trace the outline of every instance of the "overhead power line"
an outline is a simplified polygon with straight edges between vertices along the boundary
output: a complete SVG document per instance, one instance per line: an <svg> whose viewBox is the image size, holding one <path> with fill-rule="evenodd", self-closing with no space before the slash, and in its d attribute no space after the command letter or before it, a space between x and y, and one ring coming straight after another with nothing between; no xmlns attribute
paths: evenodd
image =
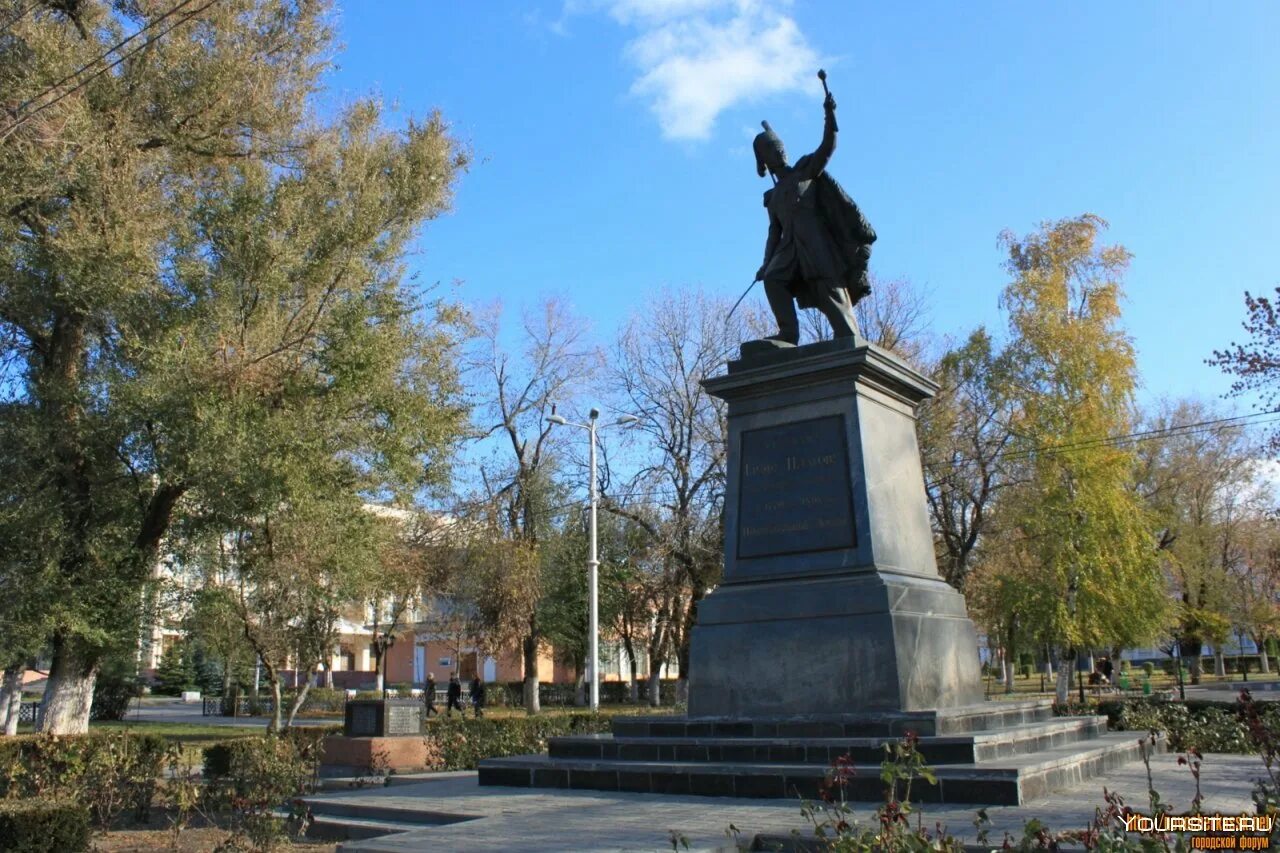
<svg viewBox="0 0 1280 853"><path fill-rule="evenodd" d="M86 63L36 95L19 105L14 111L16 116L13 122L0 133L0 141L6 139L26 121L81 89L98 77L112 70L134 55L214 5L219 0L209 0L176 21L167 28L147 38L143 43L124 53L104 67L99 69L57 96L28 111L22 111L77 77L95 65L102 62L125 45L141 36L178 12L191 5L197 0L182 0L177 5L116 44L90 62Z"/></svg>
<svg viewBox="0 0 1280 853"><path fill-rule="evenodd" d="M1280 415L1280 408L1267 411L1215 419L1117 435L1082 439L1076 442L1025 449L1015 449L996 454L994 458L1015 459L1038 455L1055 455L1061 453L1134 443L1237 427L1254 426L1280 419L1271 416ZM1252 424L1247 421L1263 418L1267 420L1255 420Z"/></svg>

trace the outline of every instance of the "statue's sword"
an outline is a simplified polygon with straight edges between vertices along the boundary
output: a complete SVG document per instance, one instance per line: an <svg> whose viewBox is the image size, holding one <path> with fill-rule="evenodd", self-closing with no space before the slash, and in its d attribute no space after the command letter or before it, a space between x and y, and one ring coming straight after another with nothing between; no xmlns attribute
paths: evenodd
<svg viewBox="0 0 1280 853"><path fill-rule="evenodd" d="M735 303L726 317L726 326L736 310L754 286L754 284L760 279L755 279L743 293Z"/></svg>

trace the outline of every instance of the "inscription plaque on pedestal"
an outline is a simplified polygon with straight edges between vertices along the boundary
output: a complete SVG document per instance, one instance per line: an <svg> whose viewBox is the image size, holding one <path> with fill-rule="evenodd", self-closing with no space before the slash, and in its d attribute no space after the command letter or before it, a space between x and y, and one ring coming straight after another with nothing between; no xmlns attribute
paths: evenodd
<svg viewBox="0 0 1280 853"><path fill-rule="evenodd" d="M421 733L423 703L414 701L409 704L388 704L386 711L385 736L415 735Z"/></svg>
<svg viewBox="0 0 1280 853"><path fill-rule="evenodd" d="M381 708L373 702L358 704L352 703L345 733L349 736L358 737L370 737L379 734L379 723Z"/></svg>
<svg viewBox="0 0 1280 853"><path fill-rule="evenodd" d="M744 431L741 440L737 557L743 559L856 547L856 541L845 422L842 415L831 416Z"/></svg>

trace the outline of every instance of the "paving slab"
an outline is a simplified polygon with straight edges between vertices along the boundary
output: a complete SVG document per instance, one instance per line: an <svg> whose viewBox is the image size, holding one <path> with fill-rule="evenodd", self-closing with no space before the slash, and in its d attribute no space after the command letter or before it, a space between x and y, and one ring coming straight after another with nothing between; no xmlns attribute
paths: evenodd
<svg viewBox="0 0 1280 853"><path fill-rule="evenodd" d="M809 836L812 832L800 813L800 801L478 786L475 775L453 773L409 784L309 798L318 814L329 807L356 814L363 807L416 813L419 823L454 821L445 825L424 826L384 837L345 842L340 850L385 853L436 850L479 851L671 851L672 832L688 840L689 850L733 850L726 831L731 824L739 828L742 841L749 842L758 834L789 835L794 828ZM1053 831L1085 828L1102 802L1103 788L1120 793L1130 805L1143 810L1148 800L1147 770L1141 762L1134 762L1025 805L986 808L992 824L991 839L997 846L1005 831L1020 837L1023 824L1033 817L1044 821ZM1250 791L1254 780L1265 772L1258 756L1210 754L1204 757L1201 784L1205 812L1253 813ZM1179 812L1186 809L1195 793L1195 783L1187 767L1176 765L1176 755L1167 754L1153 757L1154 788ZM974 842L973 806L924 805L917 807L927 826L940 821L954 835ZM859 822L870 823L875 808L870 804L854 804L854 815Z"/></svg>

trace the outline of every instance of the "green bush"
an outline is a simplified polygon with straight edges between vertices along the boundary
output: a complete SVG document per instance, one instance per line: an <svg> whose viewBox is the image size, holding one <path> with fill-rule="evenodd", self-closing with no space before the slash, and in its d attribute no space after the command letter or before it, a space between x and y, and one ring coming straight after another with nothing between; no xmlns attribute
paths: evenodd
<svg viewBox="0 0 1280 853"><path fill-rule="evenodd" d="M345 691L331 688L311 688L308 692L302 710L303 712L322 713L340 713L344 710L346 699Z"/></svg>
<svg viewBox="0 0 1280 853"><path fill-rule="evenodd" d="M517 707L523 705L523 681L487 683L486 704L492 707L506 706ZM571 683L558 684L542 682L539 686L540 703L544 706L573 706L578 698L577 684ZM626 704L629 700L629 681L603 681L600 686L602 703L611 704ZM662 679L659 683L659 693L661 705L667 707L676 704L678 681L674 679ZM648 704L648 678L642 676L638 685L639 704Z"/></svg>
<svg viewBox="0 0 1280 853"><path fill-rule="evenodd" d="M90 825L88 810L83 804L70 800L25 799L10 801L0 801L0 849L9 853L75 853L89 849Z"/></svg>
<svg viewBox="0 0 1280 853"><path fill-rule="evenodd" d="M1029 664L1021 664L1019 668L1021 677L1028 680L1032 674L1032 666Z"/></svg>
<svg viewBox="0 0 1280 853"><path fill-rule="evenodd" d="M1097 711L1108 714L1110 728L1132 731L1160 731L1167 734L1170 748L1179 751L1195 748L1202 752L1247 753L1256 751L1236 703L1207 700L1192 700L1185 702L1150 700L1133 700L1120 703L1100 704ZM1280 725L1280 708L1268 705L1263 712L1270 726Z"/></svg>
<svg viewBox="0 0 1280 853"><path fill-rule="evenodd" d="M90 714L91 720L123 720L130 704L140 693L140 688L135 661L132 656L110 658L105 662L99 672L95 685Z"/></svg>
<svg viewBox="0 0 1280 853"><path fill-rule="evenodd" d="M608 732L611 726L608 717L583 713L557 716L463 719L446 718L432 721L428 728L427 740L437 749L440 756L439 770L464 770L475 769L480 759L542 752L546 750L547 737Z"/></svg>
<svg viewBox="0 0 1280 853"><path fill-rule="evenodd" d="M131 809L136 820L148 821L158 779L173 748L164 737L126 732L105 732L74 736L34 735L0 739L0 798L49 797L71 800L88 808L96 825L106 827L125 809Z"/></svg>
<svg viewBox="0 0 1280 853"><path fill-rule="evenodd" d="M232 831L248 839L255 848L270 848L285 832L285 822L276 816L278 811L287 808L293 799L314 791L317 780L321 740L333 729L290 729L285 734L239 738L212 745L204 750L204 773L207 783L204 792L205 806L229 816Z"/></svg>
<svg viewBox="0 0 1280 853"><path fill-rule="evenodd" d="M1142 663L1142 668L1145 675L1149 678L1154 674L1155 664L1149 660Z"/></svg>

